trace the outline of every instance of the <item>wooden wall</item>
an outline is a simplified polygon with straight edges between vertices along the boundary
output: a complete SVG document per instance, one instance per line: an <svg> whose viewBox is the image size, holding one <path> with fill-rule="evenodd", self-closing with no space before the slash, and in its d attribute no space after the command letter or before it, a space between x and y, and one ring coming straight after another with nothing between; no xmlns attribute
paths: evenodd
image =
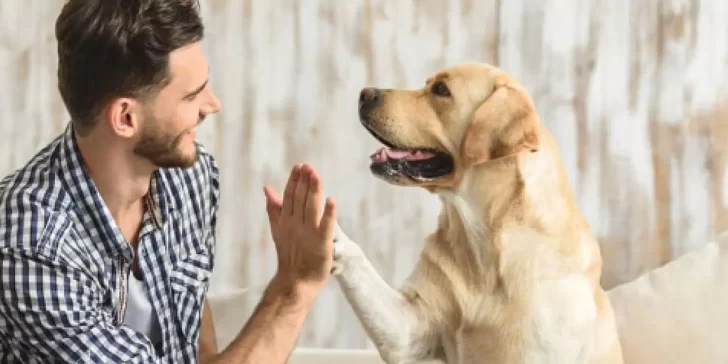
<svg viewBox="0 0 728 364"><path fill-rule="evenodd" d="M728 3L724 0L611 0L508 0L393 0L311 0L303 1L203 0L212 84L223 102L223 111L200 127L199 137L218 158L223 174L218 260L213 291L245 286L263 287L275 269L275 257L264 209L263 183L271 183L282 190L292 163L311 161L323 177L326 193L338 200L342 226L358 241L386 280L397 286L409 273L425 235L433 228L440 203L424 191L391 187L368 174L368 156L378 145L357 123L356 104L362 86L419 87L432 71L466 60L496 63L520 79L531 93L544 120L560 142L568 173L583 212L601 241L605 261L604 284L608 288L697 248L728 225ZM56 89L56 61L53 25L62 1L54 0L1 0L0 5L0 174L5 175L21 165L62 129L67 118ZM298 345L353 348L367 345L367 339L333 281L318 300Z"/></svg>

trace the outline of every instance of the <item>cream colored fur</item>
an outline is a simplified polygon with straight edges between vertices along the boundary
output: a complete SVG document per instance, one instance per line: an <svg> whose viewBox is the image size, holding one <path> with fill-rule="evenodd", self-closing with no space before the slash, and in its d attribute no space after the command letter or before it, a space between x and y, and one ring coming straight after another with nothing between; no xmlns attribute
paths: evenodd
<svg viewBox="0 0 728 364"><path fill-rule="evenodd" d="M422 187L440 196L443 205L438 225L427 240L412 274L401 289L392 288L379 275L358 246L339 229L337 233L334 273L345 296L386 363L500 363L517 364L622 363L621 349L610 302L600 285L601 261L599 246L573 198L555 141L539 118L530 98L519 84L501 69L488 64L464 64L442 70L428 79L423 88L414 90L382 90L380 103L367 116L368 127L379 136L399 146L415 148L428 147L446 152L454 160L454 170L446 176L431 179L390 176L382 179L397 185ZM436 83L444 83L450 95L439 95L432 90Z"/></svg>

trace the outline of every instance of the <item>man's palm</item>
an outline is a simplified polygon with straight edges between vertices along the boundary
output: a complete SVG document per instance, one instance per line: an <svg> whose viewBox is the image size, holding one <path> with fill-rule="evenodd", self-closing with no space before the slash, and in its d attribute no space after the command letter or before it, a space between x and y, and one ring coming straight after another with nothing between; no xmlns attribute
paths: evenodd
<svg viewBox="0 0 728 364"><path fill-rule="evenodd" d="M278 274L284 279L290 279L293 284L314 285L317 289L325 283L331 269L333 254L333 241L336 218L336 203L330 198L326 200L326 205L322 215L322 189L320 178L310 165L300 166L296 165L293 169L289 177L282 199L273 188L265 185L266 202L271 231L278 255Z"/></svg>

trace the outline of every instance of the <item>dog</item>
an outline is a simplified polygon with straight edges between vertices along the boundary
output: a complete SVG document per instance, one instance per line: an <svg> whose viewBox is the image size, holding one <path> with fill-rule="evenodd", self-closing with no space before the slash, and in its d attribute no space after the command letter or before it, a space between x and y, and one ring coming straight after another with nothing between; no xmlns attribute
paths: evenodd
<svg viewBox="0 0 728 364"><path fill-rule="evenodd" d="M359 119L364 128L384 146L371 156L370 171L377 177L393 185L421 187L439 196L443 204L437 228L427 237L417 264L401 289L393 289L379 275L358 245L337 226L332 274L382 359L388 363L509 363L556 363L623 363L622 351L611 304L600 283L602 264L599 245L576 204L555 140L538 116L533 101L516 79L497 66L480 63L464 63L444 68L427 79L422 89L392 89L364 88L359 95Z"/></svg>

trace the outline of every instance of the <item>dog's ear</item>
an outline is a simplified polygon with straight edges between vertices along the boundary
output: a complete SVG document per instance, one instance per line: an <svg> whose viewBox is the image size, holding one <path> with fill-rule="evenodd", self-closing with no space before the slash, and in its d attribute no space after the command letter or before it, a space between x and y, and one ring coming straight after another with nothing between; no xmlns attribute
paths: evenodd
<svg viewBox="0 0 728 364"><path fill-rule="evenodd" d="M524 149L537 152L539 145L539 120L532 102L524 90L509 84L508 78L502 76L496 80L492 94L479 106L473 114L472 119L465 132L461 145L461 156L465 165L475 165L499 158L514 154Z"/></svg>

